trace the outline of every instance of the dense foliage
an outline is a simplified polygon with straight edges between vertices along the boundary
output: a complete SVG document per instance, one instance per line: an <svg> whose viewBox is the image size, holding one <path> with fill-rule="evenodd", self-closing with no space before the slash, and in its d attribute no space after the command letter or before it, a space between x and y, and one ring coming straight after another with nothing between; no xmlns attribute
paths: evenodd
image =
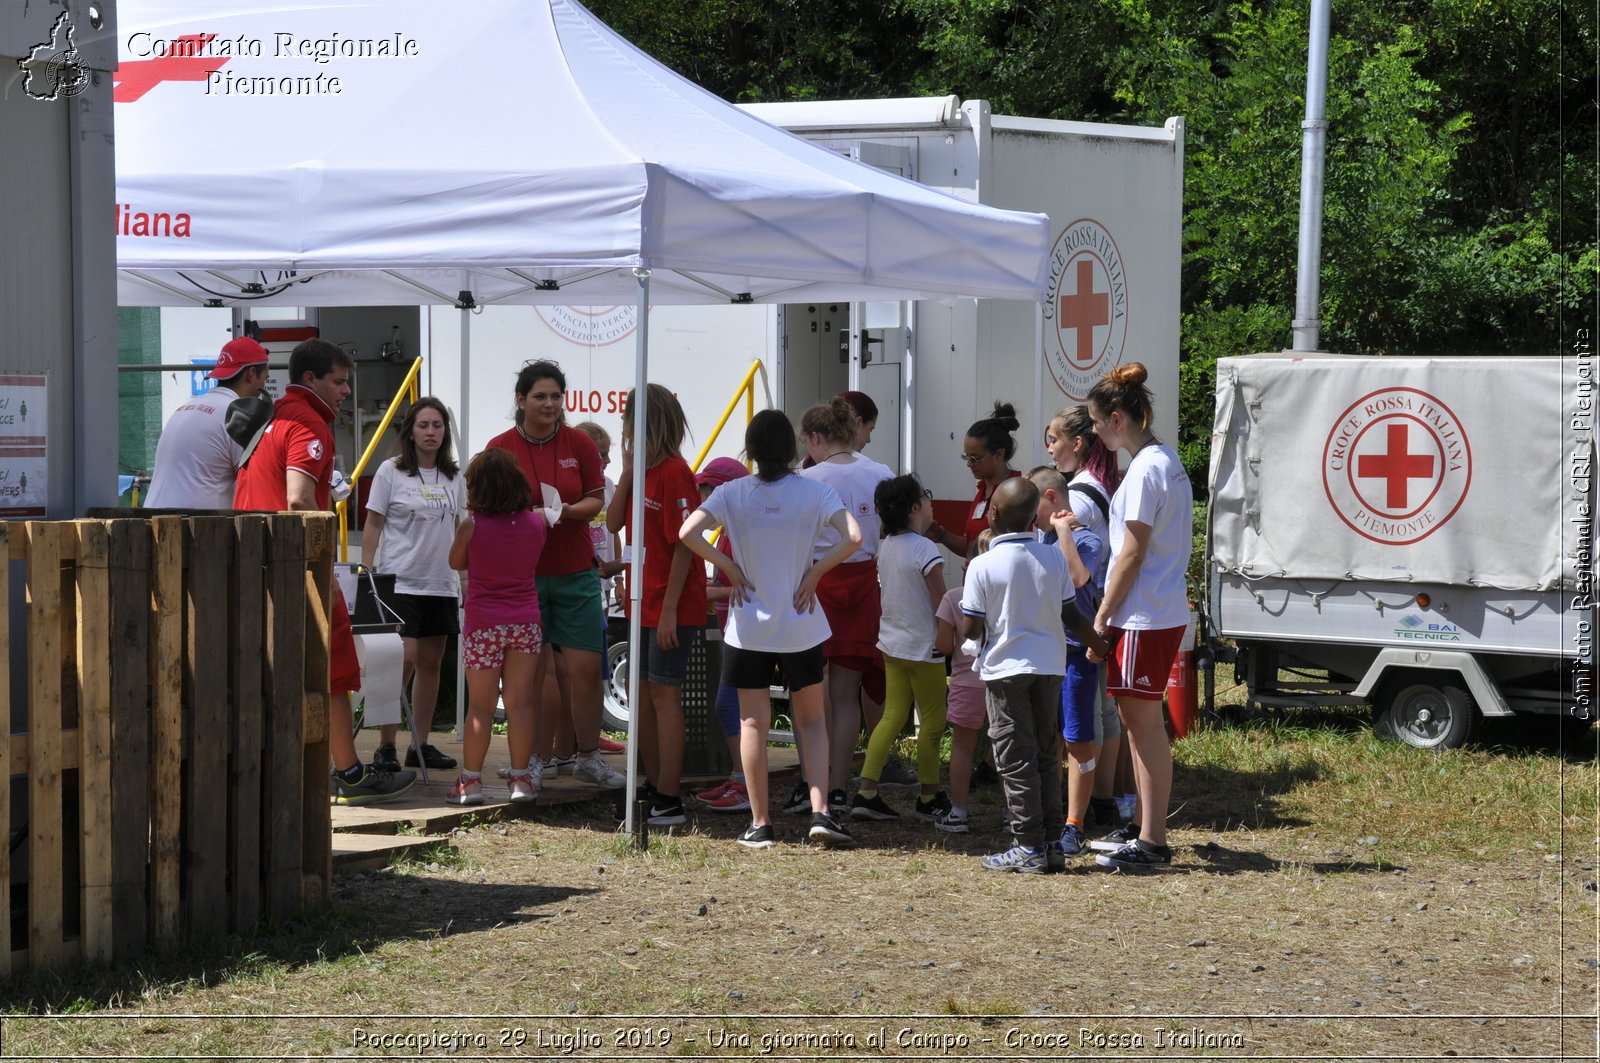
<svg viewBox="0 0 1600 1063"><path fill-rule="evenodd" d="M1187 119L1180 444L1192 472L1204 468L1216 357L1288 346L1293 303L1307 27L1305 4L1170 0L684 0L668 8L641 0L595 0L594 10L633 41L711 91L737 101L951 94L989 100L999 114L1158 124L1171 114ZM1322 284L1323 347L1348 352L1555 352L1593 320L1596 295L1596 28L1593 9L1552 0L1342 0L1333 6Z"/></svg>

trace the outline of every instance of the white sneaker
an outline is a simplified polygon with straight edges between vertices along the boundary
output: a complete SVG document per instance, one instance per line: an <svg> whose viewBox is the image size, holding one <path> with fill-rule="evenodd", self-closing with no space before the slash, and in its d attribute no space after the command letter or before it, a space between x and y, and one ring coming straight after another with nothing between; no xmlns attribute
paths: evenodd
<svg viewBox="0 0 1600 1063"><path fill-rule="evenodd" d="M573 772L579 755L575 752L565 756L555 755L544 765L545 778L551 778L558 775L563 767L570 773Z"/></svg>
<svg viewBox="0 0 1600 1063"><path fill-rule="evenodd" d="M611 766L597 750L585 754L577 755L572 770L574 781L591 783L603 789L620 789L626 787L626 777Z"/></svg>

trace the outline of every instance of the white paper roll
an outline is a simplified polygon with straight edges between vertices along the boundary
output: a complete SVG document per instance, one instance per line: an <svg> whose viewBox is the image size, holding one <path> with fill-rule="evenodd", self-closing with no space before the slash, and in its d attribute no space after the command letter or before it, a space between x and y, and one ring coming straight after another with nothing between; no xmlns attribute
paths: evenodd
<svg viewBox="0 0 1600 1063"><path fill-rule="evenodd" d="M372 727L384 724L397 724L401 722L401 699L403 668L403 644L399 635L391 633L355 635L359 643L364 643L363 677L362 690L358 696L364 698L363 726Z"/></svg>

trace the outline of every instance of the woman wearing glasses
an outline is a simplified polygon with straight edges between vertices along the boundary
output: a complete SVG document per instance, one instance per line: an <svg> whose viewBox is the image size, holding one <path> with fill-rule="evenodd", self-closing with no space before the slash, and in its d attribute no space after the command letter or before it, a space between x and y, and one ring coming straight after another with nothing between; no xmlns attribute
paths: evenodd
<svg viewBox="0 0 1600 1063"><path fill-rule="evenodd" d="M968 556L971 542L988 526L988 502L995 489L1007 479L1020 474L1009 466L1017 447L1012 433L1020 426L1012 404L996 401L991 417L975 421L967 431L963 444L963 459L977 482L977 489L961 533L956 534L936 523L929 527L926 534L930 539L964 559Z"/></svg>

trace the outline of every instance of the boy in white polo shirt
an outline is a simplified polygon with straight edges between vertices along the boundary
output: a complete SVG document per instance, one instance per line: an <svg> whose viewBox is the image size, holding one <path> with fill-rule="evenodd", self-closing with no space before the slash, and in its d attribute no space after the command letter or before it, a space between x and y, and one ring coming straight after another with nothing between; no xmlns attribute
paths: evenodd
<svg viewBox="0 0 1600 1063"><path fill-rule="evenodd" d="M981 857L983 869L1040 874L1066 866L1057 835L1063 812L1060 772L1060 698L1067 662L1064 617L1070 617L1076 633L1094 634L1071 605L1076 593L1061 550L1043 543L1033 534L1039 502L1038 487L1021 477L1003 482L992 495L988 518L995 535L987 553L974 558L967 569L961 602L963 638L982 642L976 670L985 684L990 740L1010 815L1014 843L1009 850Z"/></svg>

